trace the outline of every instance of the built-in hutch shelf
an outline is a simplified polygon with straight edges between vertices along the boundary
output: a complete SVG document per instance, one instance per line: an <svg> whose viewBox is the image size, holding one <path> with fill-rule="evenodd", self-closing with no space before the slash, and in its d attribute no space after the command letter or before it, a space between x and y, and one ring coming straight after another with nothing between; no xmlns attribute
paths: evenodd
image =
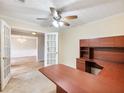
<svg viewBox="0 0 124 93"><path fill-rule="evenodd" d="M82 70L80 71L85 71L89 70L87 68L87 62L92 62L90 63L95 62L93 63L100 65L98 66L104 67L109 66L105 64L107 64L107 62L114 64L124 64L124 36L115 36L111 37L98 38L90 39L81 39L79 43L80 45L79 49L80 53L79 51L80 55L78 59L77 57L76 64L77 69ZM94 66L96 66L95 64ZM89 66L89 63L88 64Z"/></svg>

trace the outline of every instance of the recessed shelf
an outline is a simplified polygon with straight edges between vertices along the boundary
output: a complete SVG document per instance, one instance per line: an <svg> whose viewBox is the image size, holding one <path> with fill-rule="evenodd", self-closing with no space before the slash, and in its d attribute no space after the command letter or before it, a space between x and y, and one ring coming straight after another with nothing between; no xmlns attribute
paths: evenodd
<svg viewBox="0 0 124 93"><path fill-rule="evenodd" d="M103 67L94 62L88 61L87 60L85 64L86 68L85 71L92 74L97 75L102 71Z"/></svg>

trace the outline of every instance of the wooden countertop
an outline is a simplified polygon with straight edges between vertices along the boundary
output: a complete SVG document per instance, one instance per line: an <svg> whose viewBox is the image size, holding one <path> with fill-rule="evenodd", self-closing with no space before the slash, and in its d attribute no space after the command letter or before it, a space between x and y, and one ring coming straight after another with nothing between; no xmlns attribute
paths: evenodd
<svg viewBox="0 0 124 93"><path fill-rule="evenodd" d="M103 75L104 76L100 75L103 73L101 73L98 75L93 75L86 72L80 71L76 69L60 64L56 65L54 65L42 68L39 71L43 74L57 85L61 87L63 89L68 93L124 93L124 73L122 73L122 76L119 81L119 79L112 79L113 77L114 76L107 78Z"/></svg>

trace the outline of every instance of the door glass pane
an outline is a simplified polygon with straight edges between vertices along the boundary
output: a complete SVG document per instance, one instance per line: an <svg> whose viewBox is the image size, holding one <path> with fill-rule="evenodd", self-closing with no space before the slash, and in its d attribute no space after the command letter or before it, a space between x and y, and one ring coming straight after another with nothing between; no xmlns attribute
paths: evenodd
<svg viewBox="0 0 124 93"><path fill-rule="evenodd" d="M5 78L9 75L10 71L10 33L9 29L5 26L4 27L4 78Z"/></svg>
<svg viewBox="0 0 124 93"><path fill-rule="evenodd" d="M57 59L56 61L57 56L57 52L56 48L57 50L56 45L57 47L56 40L56 34L48 34L47 37L47 64L51 64L49 65L54 64L56 64Z"/></svg>

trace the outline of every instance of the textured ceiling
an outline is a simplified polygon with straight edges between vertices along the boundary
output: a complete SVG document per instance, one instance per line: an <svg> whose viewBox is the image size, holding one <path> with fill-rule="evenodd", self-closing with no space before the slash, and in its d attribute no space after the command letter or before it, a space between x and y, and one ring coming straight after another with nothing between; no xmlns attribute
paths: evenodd
<svg viewBox="0 0 124 93"><path fill-rule="evenodd" d="M28 22L32 22L42 26L47 27L51 24L51 21L40 21L36 20L37 17L41 17L45 18L50 16L50 14L49 7L53 6L57 8L57 9L61 9L63 12L62 11L62 16L73 15L78 15L78 19L70 21L71 20L65 20L67 21L73 26L84 24L89 22L101 19L105 17L111 16L116 14L124 12L124 0L24 0L25 1L23 2L19 2L23 0L0 0L0 15L5 16L12 17L20 20L24 20Z"/></svg>

